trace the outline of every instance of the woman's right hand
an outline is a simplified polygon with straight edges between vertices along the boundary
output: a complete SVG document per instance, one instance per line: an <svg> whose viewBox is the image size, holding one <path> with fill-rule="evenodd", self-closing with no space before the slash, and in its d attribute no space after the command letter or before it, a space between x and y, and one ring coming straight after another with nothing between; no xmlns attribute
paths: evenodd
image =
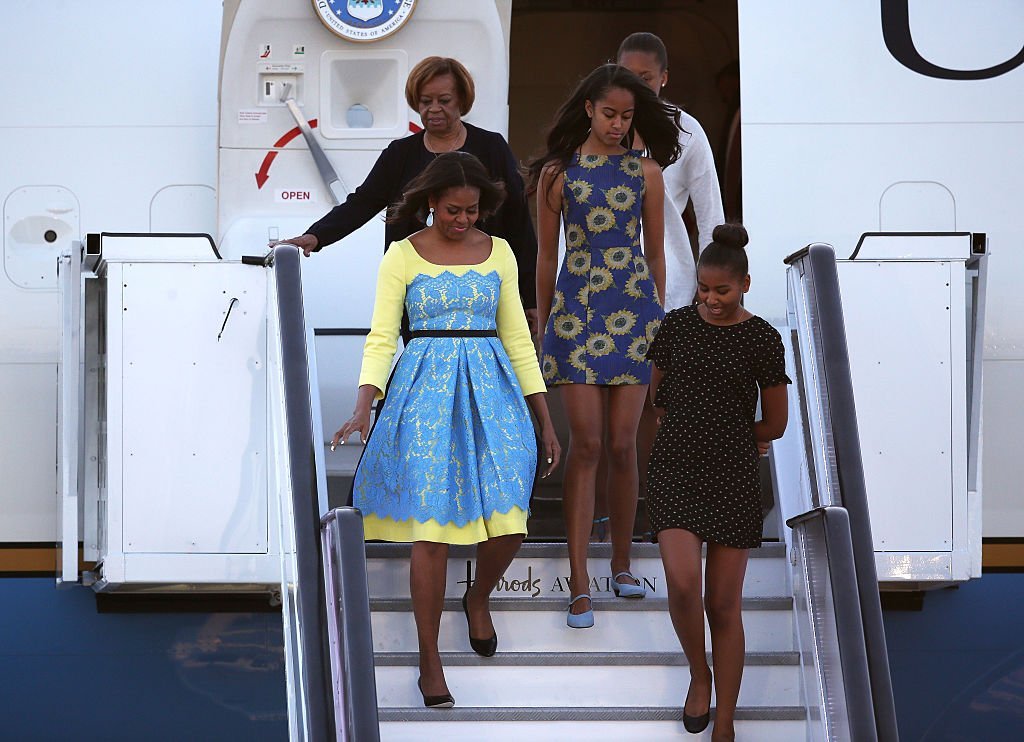
<svg viewBox="0 0 1024 742"><path fill-rule="evenodd" d="M370 428L370 414L368 409L364 411L357 409L352 416L335 434L330 446L332 451L339 445L344 445L352 433L359 431L361 443L366 443Z"/></svg>
<svg viewBox="0 0 1024 742"><path fill-rule="evenodd" d="M296 237L282 240L270 241L269 246L272 248L280 244L290 244L295 246L302 250L305 257L309 257L312 252L316 251L319 243L317 237L311 234L304 234Z"/></svg>
<svg viewBox="0 0 1024 742"><path fill-rule="evenodd" d="M541 433L541 449L546 459L547 466L540 478L546 478L553 472L558 465L561 457L561 447L553 426L549 417L542 426Z"/></svg>

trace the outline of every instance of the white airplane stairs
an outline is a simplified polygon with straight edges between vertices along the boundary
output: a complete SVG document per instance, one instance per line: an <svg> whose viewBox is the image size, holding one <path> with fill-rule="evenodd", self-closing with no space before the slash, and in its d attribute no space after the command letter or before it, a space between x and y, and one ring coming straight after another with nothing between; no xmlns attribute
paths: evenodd
<svg viewBox="0 0 1024 742"><path fill-rule="evenodd" d="M565 622L567 596L549 597L552 584L566 584L567 556L565 544L525 543L510 571L509 590L497 591L490 604L499 642L498 654L483 659L470 650L461 602L471 548L452 547L440 642L446 677L457 706L449 710L425 709L416 686L417 672L416 637L408 594L408 546L370 543L367 553L381 740L525 740L671 740L682 732L681 715L689 674L667 613L663 572L656 544L634 545L633 571L646 576L657 592L639 601L616 598L608 591L595 592L595 627L584 630L569 629ZM784 544L768 544L752 553L744 593L747 663L737 713L737 731L739 738L777 742L806 738L806 717L793 630L792 599L787 588ZM610 545L592 544L589 568L599 588L608 586Z"/></svg>
<svg viewBox="0 0 1024 742"><path fill-rule="evenodd" d="M242 258L251 268L212 256L207 238L105 234L62 256L62 370L60 385L63 513L79 514L77 474L84 451L78 425L99 419L97 395L86 394L82 407L83 369L117 380L124 362L118 343L100 347L94 321L102 314L115 329L129 304L98 313L97 290L108 284L133 290L132 317L143 312L138 276L180 269L205 289L215 310L198 316L207 341L222 355L233 349L243 359L252 354L247 345L230 346L211 332L210 315L237 334L241 323L227 324L237 297L225 303L229 278L254 294L247 305L267 327L256 346L266 356L267 380L242 401L267 398L268 482L263 498L271 541L260 554L214 554L224 574L209 576L210 554L170 554L175 582L210 589L247 589L280 579L290 740L535 739L672 739L679 734L688 673L667 613L663 572L656 545L636 544L632 567L650 591L644 600L616 599L610 594L609 545L590 546L596 626L582 631L566 628L567 558L563 543L525 544L491 601L500 652L487 660L471 653L460 598L472 574L472 548L452 548L440 641L450 688L458 704L451 710L424 709L416 684L417 650L408 591L408 546L363 543L361 516L352 508L327 509L327 482L313 336L304 319L298 250L280 245L267 257ZM773 446L772 466L781 541L752 552L743 597L747 664L737 714L739 737L760 740L895 740L896 731L853 399L833 251L814 245L790 260L790 361L794 381L788 434ZM139 580L135 552L121 554L107 542L97 589L147 590L153 579ZM62 531L71 556L78 541L78 522L69 516ZM135 268L136 254L159 248L169 255ZM70 583L79 579L77 564L69 557L62 573ZM83 283L81 265L99 266L97 277ZM116 491L130 503L149 493ZM104 347L108 351L105 368L95 357ZM135 571L116 572L123 562ZM94 492L87 487L86 512Z"/></svg>
<svg viewBox="0 0 1024 742"><path fill-rule="evenodd" d="M566 628L567 557L565 544L526 543L490 602L499 644L494 658L479 658L470 648L460 599L472 574L472 547L451 547L440 641L448 684L457 704L451 710L424 709L417 687L417 646L408 585L409 545L363 544L358 511L341 507L324 518L325 568L317 575L293 561L282 582L292 739L401 740L653 740L678 738L689 674L667 612L663 572L656 545L635 544L632 571L644 579L650 593L642 600L617 599L609 592L608 544L590 545L596 625L589 630ZM766 742L798 740L894 740L898 738L878 595L834 255L830 247L817 245L790 257L790 366L794 379L788 435L773 447L772 458L777 511L786 521L782 540L752 551L743 593L746 664L736 717L738 738ZM328 620L325 628L308 602L307 579L324 580ZM296 519L296 543L316 538ZM288 437L309 446L309 428ZM292 451L291 461L307 460L308 452ZM800 472L799 477L779 477L779 471ZM326 486L321 472L310 479Z"/></svg>

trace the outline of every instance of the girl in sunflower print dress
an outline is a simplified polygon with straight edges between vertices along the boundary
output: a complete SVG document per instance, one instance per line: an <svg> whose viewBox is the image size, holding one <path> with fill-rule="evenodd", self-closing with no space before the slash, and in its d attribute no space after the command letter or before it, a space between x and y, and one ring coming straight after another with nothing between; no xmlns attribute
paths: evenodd
<svg viewBox="0 0 1024 742"><path fill-rule="evenodd" d="M547 139L546 153L528 165L532 183L537 190L539 245L537 268L537 291L543 377L549 386L560 386L571 434L562 496L570 562L570 600L566 623L573 628L587 628L594 624L586 552L593 519L597 466L603 448L609 464L612 589L618 597L643 598L644 590L630 572L630 552L637 502L636 434L652 371L645 352L661 322L665 276L663 245L663 183L660 169L679 158L678 115L627 69L609 63L586 77L559 111ZM559 220L565 225L566 257L556 277ZM641 136L651 157L627 148L636 133ZM641 229L644 233L646 254L640 248Z"/></svg>

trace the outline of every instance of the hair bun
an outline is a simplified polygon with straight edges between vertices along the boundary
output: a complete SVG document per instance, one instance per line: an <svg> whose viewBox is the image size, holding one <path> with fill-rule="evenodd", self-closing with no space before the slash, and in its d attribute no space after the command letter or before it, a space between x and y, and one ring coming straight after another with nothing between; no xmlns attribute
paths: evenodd
<svg viewBox="0 0 1024 742"><path fill-rule="evenodd" d="M725 223L715 227L712 234L712 241L726 247L732 247L742 249L748 244L749 238L746 230L741 224L735 223Z"/></svg>

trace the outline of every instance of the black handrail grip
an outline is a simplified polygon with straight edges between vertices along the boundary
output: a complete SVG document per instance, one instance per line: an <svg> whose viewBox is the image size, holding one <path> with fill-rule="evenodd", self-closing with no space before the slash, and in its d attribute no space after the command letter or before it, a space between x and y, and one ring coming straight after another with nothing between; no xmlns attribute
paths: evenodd
<svg viewBox="0 0 1024 742"><path fill-rule="evenodd" d="M853 251L848 260L855 260L859 254L866 237L887 236L970 236L971 232L960 232L954 231L950 232L940 231L932 232L868 232L862 233Z"/></svg>
<svg viewBox="0 0 1024 742"><path fill-rule="evenodd" d="M804 513L790 518L786 520L786 524L791 530L803 523L824 517L825 511L825 507L816 507Z"/></svg>
<svg viewBox="0 0 1024 742"><path fill-rule="evenodd" d="M309 739L322 742L335 739L329 658L327 654L329 644L326 615L323 562L320 547L320 517L314 454L305 324L302 307L302 289L298 248L291 245L279 245L273 249L273 266L278 299L286 425L286 437L290 462L290 480L293 502L297 575L296 606L303 629L299 637L302 648L302 681L306 689L305 699Z"/></svg>
<svg viewBox="0 0 1024 742"><path fill-rule="evenodd" d="M810 249L810 245L798 250L784 258L783 261L786 265L791 265L807 255Z"/></svg>
<svg viewBox="0 0 1024 742"><path fill-rule="evenodd" d="M370 328L314 328L314 334L316 337L329 336L344 336L359 337L368 335L370 332Z"/></svg>
<svg viewBox="0 0 1024 742"><path fill-rule="evenodd" d="M215 257L219 260L223 259L212 236L207 233L175 233L133 232L104 232L99 233L100 241L104 237L161 237L177 238L184 237L202 237L206 239ZM91 237L91 235L87 235L87 243Z"/></svg>
<svg viewBox="0 0 1024 742"><path fill-rule="evenodd" d="M831 246L815 242L807 248L806 260L814 283L820 329L820 345L824 368L823 378L827 388L840 492L849 518L871 683L879 739L885 742L899 739L879 593L855 403L835 254Z"/></svg>

